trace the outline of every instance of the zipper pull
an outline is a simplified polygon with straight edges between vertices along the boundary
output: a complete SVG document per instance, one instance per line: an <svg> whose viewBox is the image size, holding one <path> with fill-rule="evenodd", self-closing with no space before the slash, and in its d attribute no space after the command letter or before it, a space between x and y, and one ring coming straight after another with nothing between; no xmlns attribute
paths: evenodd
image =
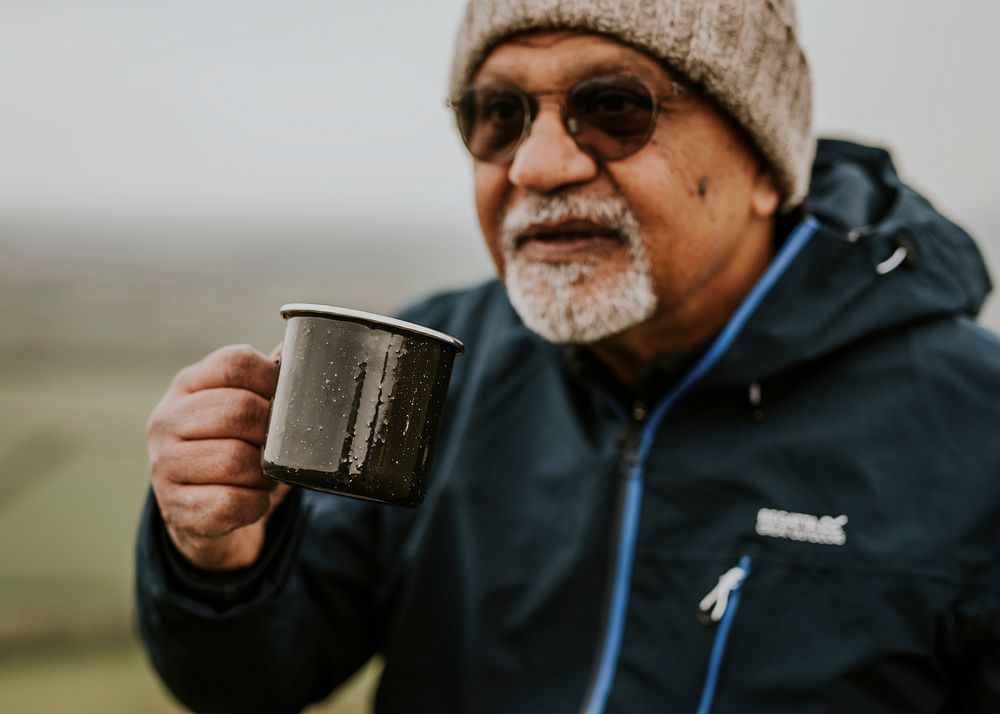
<svg viewBox="0 0 1000 714"><path fill-rule="evenodd" d="M718 623L725 613L729 602L730 595L739 588L748 574L748 564L741 558L741 563L720 576L716 585L700 602L698 616L701 623L707 625Z"/></svg>
<svg viewBox="0 0 1000 714"><path fill-rule="evenodd" d="M635 468L639 460L639 449L642 436L643 421L647 416L647 406L642 402L637 400L633 403L631 411L631 418L624 426L618 438L623 450L621 465L621 472L623 477L630 478L634 476Z"/></svg>

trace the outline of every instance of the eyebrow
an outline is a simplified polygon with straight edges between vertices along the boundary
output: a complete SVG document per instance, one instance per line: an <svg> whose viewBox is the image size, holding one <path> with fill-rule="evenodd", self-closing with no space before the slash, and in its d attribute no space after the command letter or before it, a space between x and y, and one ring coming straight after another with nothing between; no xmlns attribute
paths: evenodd
<svg viewBox="0 0 1000 714"><path fill-rule="evenodd" d="M662 77L656 77L651 69L621 57L602 57L583 62L579 65L575 65L567 75L567 86L584 79L600 74L617 73L625 74L653 81L664 81ZM478 81L500 82L518 85L532 76L531 70L517 70L511 73L501 68L497 70L488 70L479 77ZM666 74L666 81L677 81L676 77L664 67L663 69Z"/></svg>
<svg viewBox="0 0 1000 714"><path fill-rule="evenodd" d="M627 74L651 80L659 79L646 67L620 58L603 58L583 63L576 68L579 72L581 77L591 76L603 73L618 73ZM668 80L672 78L668 72Z"/></svg>

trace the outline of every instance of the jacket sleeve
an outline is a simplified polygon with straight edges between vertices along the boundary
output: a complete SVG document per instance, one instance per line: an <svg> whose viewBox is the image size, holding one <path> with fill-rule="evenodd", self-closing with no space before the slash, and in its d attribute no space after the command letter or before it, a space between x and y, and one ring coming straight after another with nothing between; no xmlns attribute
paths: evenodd
<svg viewBox="0 0 1000 714"><path fill-rule="evenodd" d="M950 700L945 710L959 714L994 714L1000 711L1000 594L993 585L969 584L954 600L944 615L943 627L936 629L936 638L943 647L942 673L946 675L950 684Z"/></svg>
<svg viewBox="0 0 1000 714"><path fill-rule="evenodd" d="M1000 711L1000 644L994 644L990 650L985 653L979 673L979 680L975 689L975 706L970 710L976 714L991 714Z"/></svg>
<svg viewBox="0 0 1000 714"><path fill-rule="evenodd" d="M976 646L972 648L972 665L969 669L974 679L969 688L972 701L968 711L978 714L992 714L1000 711L1000 593L992 593L988 598L989 611L981 621L987 623L979 632L981 637L977 638Z"/></svg>
<svg viewBox="0 0 1000 714"><path fill-rule="evenodd" d="M294 712L326 695L365 662L379 646L374 591L376 512L371 504L312 492L295 492L282 512L283 525L269 529L268 542L258 566L241 573L214 577L184 566L168 541L155 501L150 495L143 515L137 547L136 591L140 634L151 659L167 686L185 705L198 712Z"/></svg>

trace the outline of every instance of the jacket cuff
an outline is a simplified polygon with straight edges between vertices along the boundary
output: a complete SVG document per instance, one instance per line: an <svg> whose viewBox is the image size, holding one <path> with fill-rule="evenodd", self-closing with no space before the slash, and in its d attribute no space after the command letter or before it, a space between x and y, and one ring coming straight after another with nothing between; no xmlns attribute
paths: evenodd
<svg viewBox="0 0 1000 714"><path fill-rule="evenodd" d="M153 544L159 555L168 588L176 593L217 608L224 609L236 604L253 600L261 595L265 584L275 582L281 564L288 559L300 515L302 495L300 488L293 488L268 520L263 548L255 563L249 567L223 572L204 571L189 563L172 542L152 494L149 498L149 520Z"/></svg>

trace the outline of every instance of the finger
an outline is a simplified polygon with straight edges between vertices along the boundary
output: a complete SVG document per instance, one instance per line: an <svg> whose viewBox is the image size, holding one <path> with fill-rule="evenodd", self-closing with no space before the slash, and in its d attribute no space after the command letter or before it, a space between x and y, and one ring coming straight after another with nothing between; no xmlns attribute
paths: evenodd
<svg viewBox="0 0 1000 714"><path fill-rule="evenodd" d="M178 441L150 453L154 488L168 489L177 486L199 485L226 486L269 492L275 489L278 482L265 476L261 470L259 449L243 441L232 439L218 439L214 440Z"/></svg>
<svg viewBox="0 0 1000 714"><path fill-rule="evenodd" d="M284 500L292 489L291 485L285 482L276 482L276 486L269 494L270 501L268 515L270 515Z"/></svg>
<svg viewBox="0 0 1000 714"><path fill-rule="evenodd" d="M189 485L176 487L156 496L165 522L175 529L197 537L216 538L258 521L267 514L270 508L270 494L262 491L231 486L213 485Z"/></svg>
<svg viewBox="0 0 1000 714"><path fill-rule="evenodd" d="M217 439L240 439L256 446L263 446L270 404L268 400L248 390L228 388L213 388L184 395L166 407L157 424L158 433L169 435L186 440Z"/></svg>
<svg viewBox="0 0 1000 714"><path fill-rule="evenodd" d="M247 389L269 400L273 395L277 384L278 366L274 360L264 355L248 345L231 345L216 350L194 365L184 368L176 375L172 384L172 389L189 393L212 388L234 388Z"/></svg>
<svg viewBox="0 0 1000 714"><path fill-rule="evenodd" d="M276 360L280 360L282 353L283 346L283 342L279 342L272 350L269 355L269 358Z"/></svg>

